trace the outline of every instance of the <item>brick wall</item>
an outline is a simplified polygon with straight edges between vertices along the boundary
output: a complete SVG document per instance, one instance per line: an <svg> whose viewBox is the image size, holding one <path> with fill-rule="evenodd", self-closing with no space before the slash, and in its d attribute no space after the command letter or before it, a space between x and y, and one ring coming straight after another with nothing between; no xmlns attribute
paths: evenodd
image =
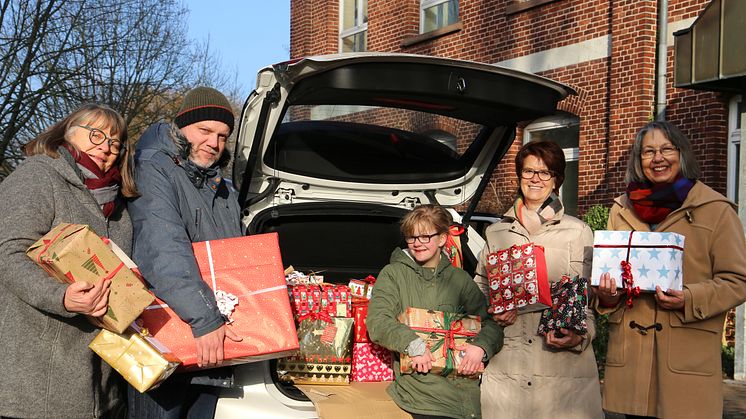
<svg viewBox="0 0 746 419"><path fill-rule="evenodd" d="M419 35L419 0L368 0L368 48L372 51L401 52L441 56L489 63L493 63L609 35L611 56L548 71L540 74L575 87L580 96L560 103L560 109L578 116L580 121L579 212L583 212L591 205L598 203L608 205L613 197L623 192L629 147L638 129L654 117L656 97L657 0L559 0L517 13L505 14L509 0L460 0L460 30L403 47L402 43ZM672 88L673 47L668 49L668 70L667 117L691 138L703 173L702 180L724 194L726 186L727 124L727 97L719 94ZM338 52L339 0L291 0L291 57ZM516 141L507 157L495 171L478 209L492 211L505 209L516 189L513 159L521 141ZM669 22L697 17L709 0L669 0Z"/></svg>

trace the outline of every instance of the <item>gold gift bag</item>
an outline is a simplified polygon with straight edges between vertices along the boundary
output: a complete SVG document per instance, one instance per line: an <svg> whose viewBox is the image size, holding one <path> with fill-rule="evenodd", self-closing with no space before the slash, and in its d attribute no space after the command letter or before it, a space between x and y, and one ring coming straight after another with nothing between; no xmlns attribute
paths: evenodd
<svg viewBox="0 0 746 419"><path fill-rule="evenodd" d="M103 329L88 346L106 362L123 376L133 387L142 392L155 388L175 371L180 362L168 349L155 339L148 335L147 329L140 329L134 325L122 334L114 333Z"/></svg>

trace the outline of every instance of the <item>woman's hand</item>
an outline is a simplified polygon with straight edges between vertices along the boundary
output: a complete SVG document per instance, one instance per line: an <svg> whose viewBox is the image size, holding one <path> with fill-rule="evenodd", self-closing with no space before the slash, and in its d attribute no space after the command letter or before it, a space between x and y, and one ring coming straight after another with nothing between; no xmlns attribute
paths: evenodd
<svg viewBox="0 0 746 419"><path fill-rule="evenodd" d="M429 351L426 351L423 355L419 356L410 357L412 368L415 372L425 373L429 372L432 367L432 362L433 360Z"/></svg>
<svg viewBox="0 0 746 419"><path fill-rule="evenodd" d="M602 306L609 307L613 307L617 305L622 298L622 294L617 290L616 281L608 272L601 274L598 289L597 287L596 294L600 301Z"/></svg>
<svg viewBox="0 0 746 419"><path fill-rule="evenodd" d="M111 281L107 279L100 281L95 285L82 281L74 282L66 288L63 301L63 305L68 312L85 314L95 317L99 317L107 313L109 289Z"/></svg>
<svg viewBox="0 0 746 419"><path fill-rule="evenodd" d="M483 359L485 354L484 350L478 346L470 344L467 344L455 347L454 349L465 353L457 369L457 373L464 375L472 375L484 369Z"/></svg>
<svg viewBox="0 0 746 419"><path fill-rule="evenodd" d="M582 343L583 337L568 329L560 328L559 332L560 331L564 336L560 338L555 335L556 331L552 330L546 334L546 344L550 347L556 349L562 349L573 348Z"/></svg>
<svg viewBox="0 0 746 419"><path fill-rule="evenodd" d="M517 310L509 310L499 314L493 314L493 320L499 325L505 327L514 324L517 318Z"/></svg>
<svg viewBox="0 0 746 419"><path fill-rule="evenodd" d="M663 291L660 286L656 286L656 299L659 306L665 309L672 310L683 310L685 303L684 292L670 289Z"/></svg>

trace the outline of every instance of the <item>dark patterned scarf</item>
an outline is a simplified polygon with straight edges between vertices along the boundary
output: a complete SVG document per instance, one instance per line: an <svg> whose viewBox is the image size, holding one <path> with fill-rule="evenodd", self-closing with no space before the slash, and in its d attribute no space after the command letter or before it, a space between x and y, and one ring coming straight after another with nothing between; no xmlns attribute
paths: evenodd
<svg viewBox="0 0 746 419"><path fill-rule="evenodd" d="M637 215L645 222L649 224L657 224L664 220L671 212L681 207L688 194L695 182L680 175L673 183L666 183L654 185L648 182L643 183L631 182L627 187L627 194Z"/></svg>
<svg viewBox="0 0 746 419"><path fill-rule="evenodd" d="M67 147L73 157L78 168L83 177L83 182L101 208L106 218L111 216L118 204L118 196L121 183L121 175L118 167L114 165L107 172L103 172L93 160L85 153Z"/></svg>
<svg viewBox="0 0 746 419"><path fill-rule="evenodd" d="M555 193L551 193L537 211L530 210L525 205L523 201L523 195L519 193L514 203L514 211L518 220L530 234L534 234L538 232L542 225L550 221L554 220L556 216L560 213L563 207L561 200Z"/></svg>

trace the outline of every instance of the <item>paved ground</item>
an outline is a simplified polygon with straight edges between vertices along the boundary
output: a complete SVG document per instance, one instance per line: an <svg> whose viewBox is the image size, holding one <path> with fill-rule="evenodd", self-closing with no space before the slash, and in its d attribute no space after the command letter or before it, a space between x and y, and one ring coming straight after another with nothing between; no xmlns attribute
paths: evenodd
<svg viewBox="0 0 746 419"><path fill-rule="evenodd" d="M723 384L724 388L724 410L723 419L746 419L746 382L740 381L724 380ZM606 419L624 419L625 416L611 413L606 413Z"/></svg>

